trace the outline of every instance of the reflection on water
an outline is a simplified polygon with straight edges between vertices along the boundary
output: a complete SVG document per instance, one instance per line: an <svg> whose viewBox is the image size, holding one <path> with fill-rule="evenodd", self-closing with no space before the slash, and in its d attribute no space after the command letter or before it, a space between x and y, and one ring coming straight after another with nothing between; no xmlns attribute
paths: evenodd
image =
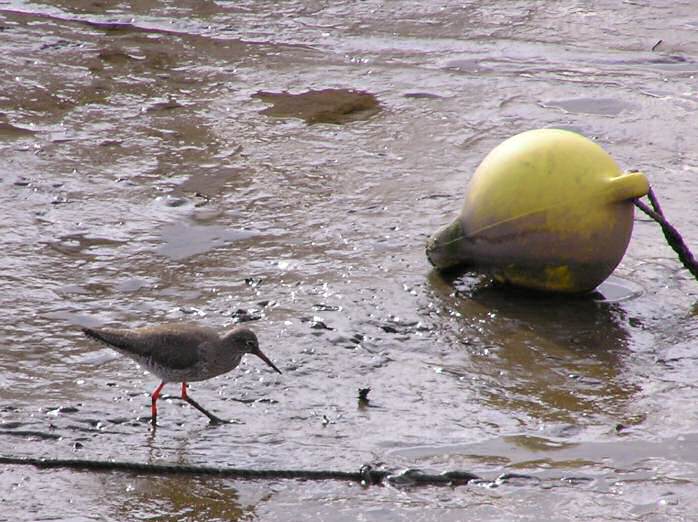
<svg viewBox="0 0 698 522"><path fill-rule="evenodd" d="M123 482L119 481L123 489L106 504L114 519L135 519L139 520L152 519L167 521L180 521L194 518L200 520L235 521L254 517L254 507L241 506L236 490L224 480L206 480L189 476L175 477L141 476L130 478Z"/></svg>
<svg viewBox="0 0 698 522"><path fill-rule="evenodd" d="M255 232L242 230L232 230L222 226L210 226L188 225L180 223L163 226L161 232L163 245L157 250L160 254L175 260L181 260L202 253L209 252L213 249L230 241L247 240L255 236Z"/></svg>
<svg viewBox="0 0 698 522"><path fill-rule="evenodd" d="M622 304L599 302L595 295L557 296L531 292L494 284L484 278L468 276L458 280L446 279L433 271L430 280L444 306L457 314L462 324L462 341L474 348L475 354L467 368L449 367L448 372L461 379L473 372L489 381L492 386L483 391L495 408L522 410L525 414L551 421L574 423L580 416L589 418L598 415L628 422L625 404L639 388L625 375L624 360L630 355L627 349L630 335Z"/></svg>

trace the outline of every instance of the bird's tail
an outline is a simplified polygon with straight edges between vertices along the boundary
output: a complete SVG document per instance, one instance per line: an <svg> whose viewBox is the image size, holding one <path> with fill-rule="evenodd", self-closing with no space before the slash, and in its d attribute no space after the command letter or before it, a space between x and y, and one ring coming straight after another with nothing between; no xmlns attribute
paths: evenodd
<svg viewBox="0 0 698 522"><path fill-rule="evenodd" d="M107 345L112 348L125 351L131 353L135 351L132 343L129 343L123 332L113 332L108 329L102 329L98 330L84 327L82 330L87 337Z"/></svg>

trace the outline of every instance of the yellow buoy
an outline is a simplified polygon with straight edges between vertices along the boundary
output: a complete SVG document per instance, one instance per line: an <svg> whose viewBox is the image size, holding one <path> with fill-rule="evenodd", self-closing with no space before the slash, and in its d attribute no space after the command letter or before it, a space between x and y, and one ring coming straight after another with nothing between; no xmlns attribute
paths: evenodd
<svg viewBox="0 0 698 522"><path fill-rule="evenodd" d="M461 213L453 222L436 232L427 242L427 257L438 270L471 265L489 271L499 281L534 289L559 292L583 292L592 290L608 277L623 257L631 235L633 223L633 199L646 195L649 189L648 181L641 172L623 173L611 157L597 144L577 133L556 129L540 129L524 132L506 140L491 151L477 169L469 184Z"/></svg>

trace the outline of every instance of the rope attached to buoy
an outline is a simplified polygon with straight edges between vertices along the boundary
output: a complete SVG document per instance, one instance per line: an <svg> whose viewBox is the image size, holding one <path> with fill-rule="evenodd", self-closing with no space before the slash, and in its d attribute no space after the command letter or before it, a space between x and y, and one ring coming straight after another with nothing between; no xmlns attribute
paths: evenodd
<svg viewBox="0 0 698 522"><path fill-rule="evenodd" d="M11 465L28 465L43 469L66 469L103 472L110 471L155 475L188 475L253 480L258 479L275 480L284 479L311 480L315 481L330 480L356 482L363 486L378 485L388 483L394 485L418 485L455 486L476 482L489 485L499 485L515 480L528 480L540 482L537 477L516 473L503 473L494 480L486 480L468 471L452 471L439 474L430 474L414 469L395 472L374 468L370 465L364 465L356 472L347 472L332 470L295 470L273 469L260 470L237 468L182 465L178 464L153 464L119 461L102 461L86 459L58 459L23 457L0 456L0 464Z"/></svg>
<svg viewBox="0 0 698 522"><path fill-rule="evenodd" d="M678 255L679 259L685 268L698 280L698 263L692 253L687 246L678 230L667 221L664 215L657 199L651 187L650 186L647 196L652 206L652 209L638 199L634 199L634 205L641 210L660 225L667 242Z"/></svg>
<svg viewBox="0 0 698 522"><path fill-rule="evenodd" d="M365 473L360 472L356 473L333 471L295 470L255 470L251 469L185 465L177 464L159 464L119 461L105 461L86 459L59 459L24 457L0 456L0 464L23 465L29 465L43 469L63 468L67 469L91 471L114 471L161 475L185 475L218 476L224 478L257 479L296 479L319 480L350 480L359 482L365 478L381 481L382 477L373 471L364 477Z"/></svg>

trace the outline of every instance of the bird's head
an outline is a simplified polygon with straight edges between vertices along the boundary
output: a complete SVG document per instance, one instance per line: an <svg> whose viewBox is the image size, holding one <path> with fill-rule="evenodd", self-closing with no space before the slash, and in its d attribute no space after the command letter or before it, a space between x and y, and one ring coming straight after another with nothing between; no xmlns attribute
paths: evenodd
<svg viewBox="0 0 698 522"><path fill-rule="evenodd" d="M251 329L244 327L238 327L228 332L223 339L234 349L242 353L247 353L255 355L264 361L268 365L280 374L282 373L260 349L257 337Z"/></svg>

